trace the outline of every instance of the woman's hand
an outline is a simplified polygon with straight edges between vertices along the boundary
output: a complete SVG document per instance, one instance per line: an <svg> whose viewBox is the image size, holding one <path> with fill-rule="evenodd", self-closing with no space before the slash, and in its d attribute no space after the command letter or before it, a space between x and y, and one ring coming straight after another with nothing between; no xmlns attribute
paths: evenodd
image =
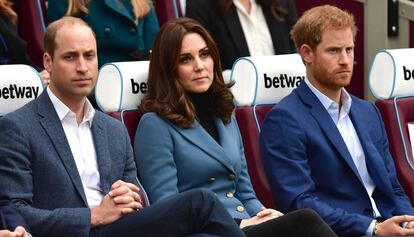
<svg viewBox="0 0 414 237"><path fill-rule="evenodd" d="M248 219L243 219L240 224L240 228L243 228L250 225L256 225L267 221L278 217L283 215L283 213L273 209L268 209L264 207L263 207L260 212L256 214L257 215Z"/></svg>

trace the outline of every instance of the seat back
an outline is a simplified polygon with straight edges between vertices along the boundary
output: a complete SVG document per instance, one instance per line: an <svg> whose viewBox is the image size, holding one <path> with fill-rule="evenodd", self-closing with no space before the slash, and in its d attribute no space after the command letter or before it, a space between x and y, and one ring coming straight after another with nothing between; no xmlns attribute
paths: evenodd
<svg viewBox="0 0 414 237"><path fill-rule="evenodd" d="M261 126L268 111L281 99L297 87L304 78L305 74L305 69L299 55L294 54L283 55L260 57L248 57L238 59L233 66L230 79L236 83L232 88L236 105L235 114L243 142L248 169L252 184L258 198L266 207L276 208L276 204L265 173L260 155L259 142L259 135Z"/></svg>
<svg viewBox="0 0 414 237"><path fill-rule="evenodd" d="M161 26L168 21L174 19L181 17L183 15L181 7L180 0L156 0L154 3L157 16L159 23L160 27Z"/></svg>
<svg viewBox="0 0 414 237"><path fill-rule="evenodd" d="M249 174L250 175L252 184L259 200L268 208L276 208L273 195L266 177L260 157L259 142L259 137L260 127L263 122L265 115L274 106L270 104L268 105L244 106L240 106L235 109L235 114L243 142L245 155L247 161Z"/></svg>
<svg viewBox="0 0 414 237"><path fill-rule="evenodd" d="M411 201L414 205L414 163L412 151L412 145L414 141L410 141L409 137L408 124L414 122L414 85L413 74L414 64L411 59L411 55L414 53L414 49L398 49L394 50L385 50L379 51L372 62L369 77L369 83L371 91L378 100L375 103L381 114L387 134L389 145L389 150L393 158L399 180Z"/></svg>
<svg viewBox="0 0 414 237"><path fill-rule="evenodd" d="M43 82L40 76L35 69L30 66L26 65L18 64L12 65L0 65L0 116L3 116L21 107L32 100L38 97L42 93L43 89Z"/></svg>
<svg viewBox="0 0 414 237"><path fill-rule="evenodd" d="M134 141L136 132L136 129L141 118L143 114L137 109L133 109L129 110L122 110L120 114L120 118L122 123L126 126L128 133L132 142Z"/></svg>
<svg viewBox="0 0 414 237"><path fill-rule="evenodd" d="M135 133L139 120L142 115L138 108L140 102L147 90L147 83L146 85L149 63L149 61L137 61L135 62L116 62L103 65L99 72L97 84L94 91L97 104L102 111L119 120L126 126L129 135L132 142L134 141Z"/></svg>
<svg viewBox="0 0 414 237"><path fill-rule="evenodd" d="M16 3L14 7L18 16L18 24L19 34L27 43L27 52L30 57L35 64L37 66L41 67L43 64L43 58L42 60L44 49L43 42L43 38L45 31L46 14L46 9L45 0L26 0L24 1L15 1Z"/></svg>
<svg viewBox="0 0 414 237"><path fill-rule="evenodd" d="M381 113L384 124L386 130L389 143L389 149L394 161L399 181L404 188L413 205L414 205L414 162L411 145L413 141L410 142L408 128L408 123L414 122L414 96L401 96L393 99L379 100L375 103Z"/></svg>
<svg viewBox="0 0 414 237"><path fill-rule="evenodd" d="M148 71L149 61L137 61L135 62L117 62L105 64L100 69L96 87L94 92L97 103L101 110L111 116L121 121L126 128L131 141L134 142L136 129L140 119L143 114L138 110L138 107L142 98L146 92L147 88L146 84ZM141 189L140 194L145 206L149 206L149 199L143 188Z"/></svg>

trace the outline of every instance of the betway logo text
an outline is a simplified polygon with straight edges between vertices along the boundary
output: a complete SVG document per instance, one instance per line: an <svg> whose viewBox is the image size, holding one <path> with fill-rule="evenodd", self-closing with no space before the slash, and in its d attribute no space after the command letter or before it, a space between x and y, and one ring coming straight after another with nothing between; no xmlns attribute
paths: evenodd
<svg viewBox="0 0 414 237"><path fill-rule="evenodd" d="M132 93L134 94L138 94L140 91L143 95L144 94L147 92L147 84L144 82L138 83L140 82L135 82L134 79L130 79L131 83Z"/></svg>
<svg viewBox="0 0 414 237"><path fill-rule="evenodd" d="M272 78L266 75L268 74L264 73L264 84L265 88L272 88L270 87L279 88L295 88L299 86L301 82L305 79L305 76L289 76L286 74L282 74L281 73L279 77L276 76Z"/></svg>
<svg viewBox="0 0 414 237"><path fill-rule="evenodd" d="M38 96L39 91L39 87L35 86L17 86L16 84L12 84L7 87L0 88L0 98L7 99L13 99L32 98L37 98Z"/></svg>

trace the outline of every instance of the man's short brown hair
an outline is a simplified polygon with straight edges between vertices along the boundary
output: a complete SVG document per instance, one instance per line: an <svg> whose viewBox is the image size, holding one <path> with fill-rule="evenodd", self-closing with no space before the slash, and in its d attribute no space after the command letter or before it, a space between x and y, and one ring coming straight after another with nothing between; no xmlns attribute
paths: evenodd
<svg viewBox="0 0 414 237"><path fill-rule="evenodd" d="M93 34L93 31L89 25L81 19L79 18L69 16L65 16L49 24L46 30L44 37L44 46L45 52L47 52L53 59L54 52L57 46L55 40L58 30L67 25L72 25L70 26L76 25L85 26L90 29Z"/></svg>
<svg viewBox="0 0 414 237"><path fill-rule="evenodd" d="M310 9L305 12L300 18L294 26L290 33L293 40L298 50L304 44L308 44L313 50L321 42L322 38L322 33L326 28L331 27L339 30L349 28L352 30L353 35L355 40L357 29L353 15L349 13L334 6L328 5L322 5Z"/></svg>

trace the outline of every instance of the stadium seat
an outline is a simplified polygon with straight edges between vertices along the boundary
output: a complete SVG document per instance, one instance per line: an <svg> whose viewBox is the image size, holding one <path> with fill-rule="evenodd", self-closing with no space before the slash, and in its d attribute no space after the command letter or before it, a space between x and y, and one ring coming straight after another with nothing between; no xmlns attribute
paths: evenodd
<svg viewBox="0 0 414 237"><path fill-rule="evenodd" d="M42 92L44 87L42 79L35 69L30 66L26 65L18 64L12 65L0 65L0 73L1 77L0 84L0 116L3 116L21 107L30 101L38 97Z"/></svg>
<svg viewBox="0 0 414 237"><path fill-rule="evenodd" d="M248 165L248 169L252 184L259 200L268 208L276 208L273 196L268 183L266 175L264 171L261 159L260 160L259 139L260 125L261 125L267 112L271 109L273 105L256 105L252 106L240 106L236 107L235 112L236 119L238 124L243 142L245 155Z"/></svg>
<svg viewBox="0 0 414 237"><path fill-rule="evenodd" d="M404 188L411 201L414 205L414 163L411 144L409 139L408 126L408 122L414 122L414 96L403 97L405 96L384 100L377 100L375 104L380 111L383 119L389 142L389 149L394 161L396 168L398 177L401 184Z"/></svg>
<svg viewBox="0 0 414 237"><path fill-rule="evenodd" d="M43 38L45 30L46 14L46 9L45 0L20 0L15 2L14 8L18 16L18 27L20 36L27 42L27 52L34 64L39 67L43 67L43 60L42 58L44 50L43 43Z"/></svg>
<svg viewBox="0 0 414 237"><path fill-rule="evenodd" d="M260 128L268 111L281 99L288 94L304 79L305 69L299 55L296 54L286 55L259 57L251 57L241 58L236 61L234 65L229 79L236 82L232 89L236 105L235 114L243 142L248 169L252 184L258 198L266 207L272 208L276 208L275 201L265 174L260 156L259 141ZM291 79L293 82L286 83Z"/></svg>
<svg viewBox="0 0 414 237"><path fill-rule="evenodd" d="M149 64L149 61L138 61L134 62L120 62L110 63L103 65L99 72L97 83L94 91L97 104L102 111L122 121L127 127L128 131L135 133L136 124L129 124L130 116L138 116L130 114L138 113L138 106L147 89L146 83ZM133 138L131 135L131 139L133 142ZM141 118L139 116L135 118Z"/></svg>
<svg viewBox="0 0 414 237"><path fill-rule="evenodd" d="M160 27L161 26L168 21L172 19L175 19L180 17L183 16L182 10L181 7L180 0L155 0L154 3L157 16Z"/></svg>
<svg viewBox="0 0 414 237"><path fill-rule="evenodd" d="M136 109L130 110L122 110L121 113L121 119L122 123L126 126L128 133L132 142L134 141L136 132L136 129L141 118L143 114L138 110Z"/></svg>
<svg viewBox="0 0 414 237"><path fill-rule="evenodd" d="M125 125L131 141L134 142L135 133L137 126L142 114L138 109L141 100L146 91L146 84L148 71L149 61L138 61L136 62L120 62L110 63L103 65L99 72L99 74L96 87L94 92L96 101L102 111L119 120ZM141 189L140 194L144 202L144 206L149 206L149 200L147 195L143 189Z"/></svg>
<svg viewBox="0 0 414 237"><path fill-rule="evenodd" d="M413 205L414 203L414 163L411 143L409 138L408 123L414 122L414 80L407 80L406 76L408 68L412 70L414 65L409 63L414 52L414 49L395 49L393 50L384 50L380 51L376 54L372 63L369 75L369 82L371 91L378 100L375 103L381 114L387 134L389 143L389 149L394 161L399 181L404 188Z"/></svg>

